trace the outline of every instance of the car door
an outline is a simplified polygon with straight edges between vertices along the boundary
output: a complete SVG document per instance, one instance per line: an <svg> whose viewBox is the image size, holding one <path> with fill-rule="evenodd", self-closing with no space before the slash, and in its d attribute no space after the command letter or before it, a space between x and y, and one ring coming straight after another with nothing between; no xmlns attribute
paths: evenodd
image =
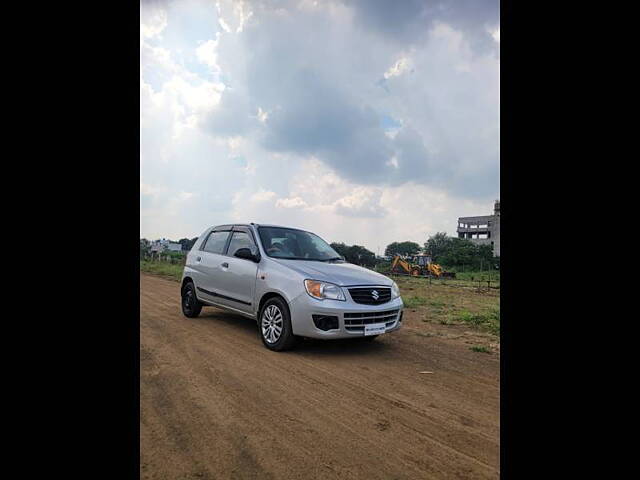
<svg viewBox="0 0 640 480"><path fill-rule="evenodd" d="M218 228L211 231L196 254L195 267L201 273L200 280L196 285L198 297L203 300L215 303L225 303L220 296L224 292L225 270L228 267L227 258L224 254L231 235L231 226L222 228Z"/></svg>
<svg viewBox="0 0 640 480"><path fill-rule="evenodd" d="M247 227L234 227L231 238L228 245L226 259L228 266L224 272L224 282L228 305L248 313L253 313L255 288L258 266L258 264L252 260L240 258L234 256L237 251L242 248L249 248L253 254L258 254L258 249L252 233Z"/></svg>

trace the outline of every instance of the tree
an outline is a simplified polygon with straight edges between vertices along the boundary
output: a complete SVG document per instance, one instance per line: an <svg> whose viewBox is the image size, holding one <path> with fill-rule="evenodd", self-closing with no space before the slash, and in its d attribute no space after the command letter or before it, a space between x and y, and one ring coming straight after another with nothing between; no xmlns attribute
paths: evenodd
<svg viewBox="0 0 640 480"><path fill-rule="evenodd" d="M182 238L177 242L181 244L181 250L184 251L188 251L191 249L192 245L191 240L187 238Z"/></svg>
<svg viewBox="0 0 640 480"><path fill-rule="evenodd" d="M414 242L408 241L402 242L394 242L388 245L385 249L385 256L406 255L414 255L420 252L420 248L419 244Z"/></svg>
<svg viewBox="0 0 640 480"><path fill-rule="evenodd" d="M477 245L477 253L480 264L479 266L481 270L489 270L493 268L495 264L493 253L493 248L489 245Z"/></svg>
<svg viewBox="0 0 640 480"><path fill-rule="evenodd" d="M443 232L438 232L429 238L425 244L425 250L431 255L433 262L448 266L465 266L475 270L484 270L495 268L496 262L493 256L493 251L491 245L477 245L468 239L455 238L449 237Z"/></svg>
<svg viewBox="0 0 640 480"><path fill-rule="evenodd" d="M198 238L199 237L195 237L192 239L184 238L180 239L177 243L180 243L182 248L181 247L182 251L190 251L193 246L197 240Z"/></svg>
<svg viewBox="0 0 640 480"><path fill-rule="evenodd" d="M150 241L145 238L141 239L140 240L140 250L139 255L141 258L145 257L149 254L150 250Z"/></svg>
<svg viewBox="0 0 640 480"><path fill-rule="evenodd" d="M374 266L376 261L374 252L370 251L364 247L357 245L353 245L348 248L347 253L346 259L350 262L358 265L371 267Z"/></svg>
<svg viewBox="0 0 640 480"><path fill-rule="evenodd" d="M455 238L450 238L449 244L444 252L440 254L438 262L450 266L458 266L465 265L475 267L476 263L479 265L477 250L477 246L467 239Z"/></svg>
<svg viewBox="0 0 640 480"><path fill-rule="evenodd" d="M343 243L334 242L329 245L340 255L344 257L347 262L359 265L371 267L374 266L376 261L375 254L364 247L357 245L349 246Z"/></svg>
<svg viewBox="0 0 640 480"><path fill-rule="evenodd" d="M433 235L429 237L426 243L424 244L425 250L432 258L433 261L437 263L442 261L441 257L450 250L452 238L447 236L446 232L438 232Z"/></svg>
<svg viewBox="0 0 640 480"><path fill-rule="evenodd" d="M338 254L342 256L346 259L348 250L349 247L343 243L332 242L330 245Z"/></svg>

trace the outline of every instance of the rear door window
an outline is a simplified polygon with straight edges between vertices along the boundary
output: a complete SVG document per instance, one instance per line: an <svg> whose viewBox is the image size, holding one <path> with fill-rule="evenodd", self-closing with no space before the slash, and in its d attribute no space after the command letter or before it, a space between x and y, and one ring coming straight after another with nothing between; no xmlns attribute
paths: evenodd
<svg viewBox="0 0 640 480"><path fill-rule="evenodd" d="M210 253L222 254L228 238L230 233L229 231L215 231L210 234L205 243L203 247L203 250Z"/></svg>

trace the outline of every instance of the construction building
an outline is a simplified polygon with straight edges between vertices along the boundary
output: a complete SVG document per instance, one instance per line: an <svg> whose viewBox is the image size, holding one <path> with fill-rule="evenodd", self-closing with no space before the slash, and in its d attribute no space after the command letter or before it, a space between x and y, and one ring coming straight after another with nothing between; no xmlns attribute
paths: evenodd
<svg viewBox="0 0 640 480"><path fill-rule="evenodd" d="M480 245L492 245L494 256L500 257L500 201L496 200L494 206L494 215L467 217L462 217L458 218L458 224L457 228L458 238L470 239L474 243Z"/></svg>

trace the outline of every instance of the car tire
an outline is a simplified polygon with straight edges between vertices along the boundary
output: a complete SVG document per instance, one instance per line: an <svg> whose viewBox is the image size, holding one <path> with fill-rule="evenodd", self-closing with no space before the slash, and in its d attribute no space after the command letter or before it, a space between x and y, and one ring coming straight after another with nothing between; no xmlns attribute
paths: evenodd
<svg viewBox="0 0 640 480"><path fill-rule="evenodd" d="M189 318L193 318L197 317L200 313L202 309L203 305L197 298L193 282L188 282L183 288L181 294L181 299L182 311L185 316Z"/></svg>
<svg viewBox="0 0 640 480"><path fill-rule="evenodd" d="M297 337L293 335L289 309L285 301L279 297L273 297L266 301L261 310L258 320L258 325L260 336L265 347L273 351L284 351L293 348L297 342Z"/></svg>

